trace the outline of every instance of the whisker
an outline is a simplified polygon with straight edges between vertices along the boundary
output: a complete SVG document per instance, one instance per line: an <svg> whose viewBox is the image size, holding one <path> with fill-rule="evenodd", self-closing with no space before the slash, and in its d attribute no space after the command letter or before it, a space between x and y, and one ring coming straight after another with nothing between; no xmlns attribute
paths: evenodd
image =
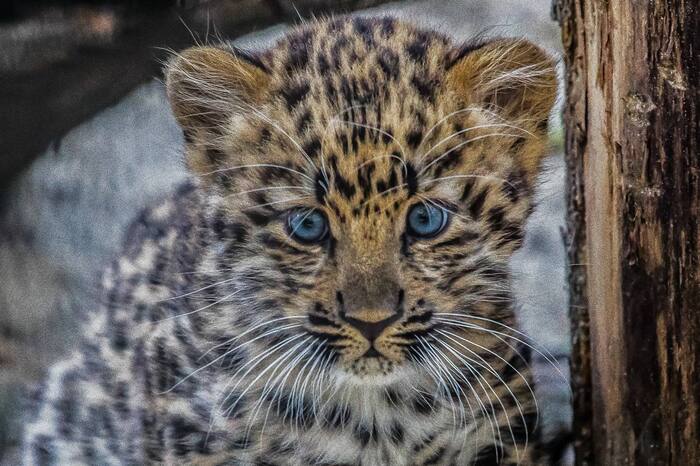
<svg viewBox="0 0 700 466"><path fill-rule="evenodd" d="M178 318L187 316L203 311L223 302L229 299L244 290L239 289L223 297L212 303L206 305L195 310L179 314L173 316L169 316L162 319L155 321L158 323Z"/></svg>
<svg viewBox="0 0 700 466"><path fill-rule="evenodd" d="M441 334L451 341L480 359L483 364L473 360L467 356L454 353L456 357L460 358L464 357L471 362L485 369L496 378L501 385L504 386L516 404L518 410L525 429L525 448L527 447L529 439L529 434L525 417L519 398L513 393L508 384L488 362L476 352L468 348L456 340L455 338L484 349L484 347L458 335L449 332L437 330ZM493 351L486 350L504 362L520 376L530 391L535 405L536 413L536 417L539 417L539 408L534 393L526 379L518 370ZM506 418L516 451L516 455L519 457L517 443L508 414ZM491 387L492 391L496 396L501 407L505 414L507 411L500 398ZM445 342L439 341L440 344L448 346Z"/></svg>
<svg viewBox="0 0 700 466"><path fill-rule="evenodd" d="M451 175L428 180L421 182L421 186L427 184L434 183L440 181L452 179L464 179L462 178L482 179L492 181L498 181L507 184L515 189L517 189L513 184L509 182L505 179L499 177L484 175Z"/></svg>
<svg viewBox="0 0 700 466"><path fill-rule="evenodd" d="M505 123L495 123L491 124L487 124L474 126L458 131L447 136L434 145L426 152L419 157L419 161L424 160L427 156L429 154L438 147L449 140L462 134L475 130L494 127L514 129L525 133L532 137L536 136L534 134L517 126ZM496 135L506 135L515 136L517 135L507 134L493 134Z"/></svg>
<svg viewBox="0 0 700 466"><path fill-rule="evenodd" d="M419 171L418 176L424 173L432 166L438 162L451 153L470 143L490 137L502 136L503 137L521 137L516 135L505 133L491 133L486 135L478 136L471 138L456 145L443 153L425 166ZM420 160L424 160L424 157Z"/></svg>
<svg viewBox="0 0 700 466"><path fill-rule="evenodd" d="M489 422L490 427L492 434L494 445L496 447L497 457L498 459L498 445L503 443L500 431L497 427L498 423L495 407L491 398L482 381L487 384L486 385L499 402L504 412L506 411L500 399L489 382L460 355L456 352L448 345L441 341L436 339L436 342L443 346L460 360L465 367L476 380L483 392L491 410L486 409L486 405L481 401L485 411L484 413ZM480 399L475 390L474 392L475 396ZM464 380L469 383L465 376ZM470 362L475 362L468 358ZM498 442L496 438L498 436Z"/></svg>
<svg viewBox="0 0 700 466"><path fill-rule="evenodd" d="M273 190L288 190L292 189L303 190L310 192L313 192L313 189L307 187L301 186L268 186L270 187L257 188L228 194L223 197L237 196L251 193L268 191Z"/></svg>
<svg viewBox="0 0 700 466"><path fill-rule="evenodd" d="M204 176L208 175L222 173L235 170L249 168L275 168L284 170L300 176L304 178L313 183L315 180L304 173L294 169L280 165L263 163L259 163L257 164L251 164L241 165L223 168L211 171L203 174Z"/></svg>
<svg viewBox="0 0 700 466"><path fill-rule="evenodd" d="M475 324L456 320L446 320L454 325L484 331L510 338L530 348L544 358L558 372L562 379L568 382L568 378L564 375L558 367L555 357L543 346L540 350L540 345L528 335L500 322L490 319L469 314L443 313L434 313L437 317L444 315L463 318L467 318L485 321L501 326L515 333L532 342L525 341L513 335L482 327Z"/></svg>
<svg viewBox="0 0 700 466"><path fill-rule="evenodd" d="M277 329L272 330L251 340L245 342L235 347L228 350L224 353L213 360L189 373L169 389L160 394L167 394L193 376L217 362L221 360L240 348L271 334L277 333L292 328L300 327L302 324L290 324L289 326L285 326Z"/></svg>
<svg viewBox="0 0 700 466"><path fill-rule="evenodd" d="M398 145L399 148L404 161L406 157L406 153L402 145L394 136L387 132L379 128L369 125L350 121L346 120L342 120L334 119L333 121L367 129L378 132L378 133L383 135L389 138Z"/></svg>
<svg viewBox="0 0 700 466"><path fill-rule="evenodd" d="M259 373L255 377L225 412L225 416L234 411L240 401L254 384L272 368L274 367L276 362L290 352L295 350L300 347L312 338L312 336L301 333L295 336L299 338L306 336L306 338L289 349ZM225 397L221 405L222 407L233 393L234 393L241 381L245 380L246 376L256 367L258 363L262 362L267 355L266 353L265 357L259 356L255 364L251 367L241 376L239 381L230 389L230 394ZM291 342L298 338L291 337L291 339L283 340L287 342ZM232 380L236 374L235 374L231 376Z"/></svg>
<svg viewBox="0 0 700 466"><path fill-rule="evenodd" d="M264 203L246 207L241 210L248 210L252 209L257 208L280 204L299 201L311 198L313 196L303 196L299 197L291 198L270 202Z"/></svg>
<svg viewBox="0 0 700 466"><path fill-rule="evenodd" d="M162 299L155 302L156 304L159 303L175 300L190 296L205 290L221 285L229 283L236 280L234 278L230 278L199 288L199 289L175 296L167 298ZM189 272L192 274L195 274L199 272Z"/></svg>

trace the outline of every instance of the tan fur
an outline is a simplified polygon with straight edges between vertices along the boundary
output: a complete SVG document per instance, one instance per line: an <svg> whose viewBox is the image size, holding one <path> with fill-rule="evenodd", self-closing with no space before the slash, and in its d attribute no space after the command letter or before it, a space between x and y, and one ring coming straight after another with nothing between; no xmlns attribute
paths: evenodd
<svg viewBox="0 0 700 466"><path fill-rule="evenodd" d="M340 18L313 22L297 28L264 53L251 55L225 47L197 47L174 58L167 70L168 95L185 135L188 164L198 179L194 186L143 219L123 258L114 267L105 285L111 304L91 321L87 350L55 373L44 410L61 419L62 380L81 378L70 388L91 395L81 414L113 405L115 383L105 387L88 372L96 367L115 372L118 380L137 374L129 406L147 417L122 436L135 462L208 463L214 458L228 464L361 464L365 465L454 464L547 464L535 425L536 411L525 352L533 343L515 329L507 262L521 241L535 182L546 147L546 120L555 95L553 60L530 42L507 40L461 46L440 35L388 18ZM302 242L291 233L286 219L299 209L316 210L328 223L328 234L315 242ZM435 237L418 237L406 222L410 211L421 204L438 206L450 219ZM76 443L56 433L59 424L36 422L29 426L28 449L37 458L46 437L74 451ZM128 453L105 447L105 458L118 458ZM127 323L139 331L127 334L111 330ZM87 433L85 443L108 435ZM69 463L80 454L58 456Z"/></svg>

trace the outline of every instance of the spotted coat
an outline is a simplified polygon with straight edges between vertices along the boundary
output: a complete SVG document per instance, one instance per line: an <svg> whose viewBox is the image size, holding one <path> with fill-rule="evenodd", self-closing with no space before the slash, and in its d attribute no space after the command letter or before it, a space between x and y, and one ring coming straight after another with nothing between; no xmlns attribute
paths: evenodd
<svg viewBox="0 0 700 466"><path fill-rule="evenodd" d="M540 440L528 358L534 342L515 328L507 260L520 244L542 156L546 150L546 123L557 86L551 57L527 41L506 39L458 45L442 35L387 18L326 18L297 27L266 52L254 54L224 46L196 47L174 57L167 69L168 94L175 114L184 131L192 180L134 222L122 252L103 277L104 305L88 316L76 353L54 367L37 393L35 413L27 422L24 451L27 464L70 464L431 465L549 464L546 445ZM437 206L449 219L438 236L423 239L409 233L406 216L418 204ZM290 232L288 218L297 209L322 213L329 231L321 242L303 243Z"/></svg>

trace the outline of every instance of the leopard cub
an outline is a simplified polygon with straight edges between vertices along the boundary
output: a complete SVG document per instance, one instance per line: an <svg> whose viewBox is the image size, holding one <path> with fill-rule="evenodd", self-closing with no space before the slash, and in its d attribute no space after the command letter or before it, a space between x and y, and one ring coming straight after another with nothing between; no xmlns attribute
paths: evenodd
<svg viewBox="0 0 700 466"><path fill-rule="evenodd" d="M167 95L184 134L191 181L141 216L130 230L122 253L103 276L104 305L89 315L77 351L52 369L26 428L24 454L27 464L65 464L440 465L549 464L536 424L537 411L527 359L530 340L515 329L508 260L520 245L547 139L547 120L556 96L555 64L549 55L525 40L501 39L457 45L445 36L389 18L321 19L295 28L267 51L252 53L222 45L195 47L173 57L166 70Z"/></svg>

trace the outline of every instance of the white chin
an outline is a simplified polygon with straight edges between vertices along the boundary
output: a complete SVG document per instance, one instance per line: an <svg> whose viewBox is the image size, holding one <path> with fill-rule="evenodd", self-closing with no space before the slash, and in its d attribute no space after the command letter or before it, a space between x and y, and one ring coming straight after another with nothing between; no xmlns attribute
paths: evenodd
<svg viewBox="0 0 700 466"><path fill-rule="evenodd" d="M399 365L392 363L389 368L377 358L369 358L364 361L360 361L345 367L339 367L335 372L335 376L336 380L339 385L345 385L367 387L383 387L397 383L410 377L411 369L404 364Z"/></svg>

